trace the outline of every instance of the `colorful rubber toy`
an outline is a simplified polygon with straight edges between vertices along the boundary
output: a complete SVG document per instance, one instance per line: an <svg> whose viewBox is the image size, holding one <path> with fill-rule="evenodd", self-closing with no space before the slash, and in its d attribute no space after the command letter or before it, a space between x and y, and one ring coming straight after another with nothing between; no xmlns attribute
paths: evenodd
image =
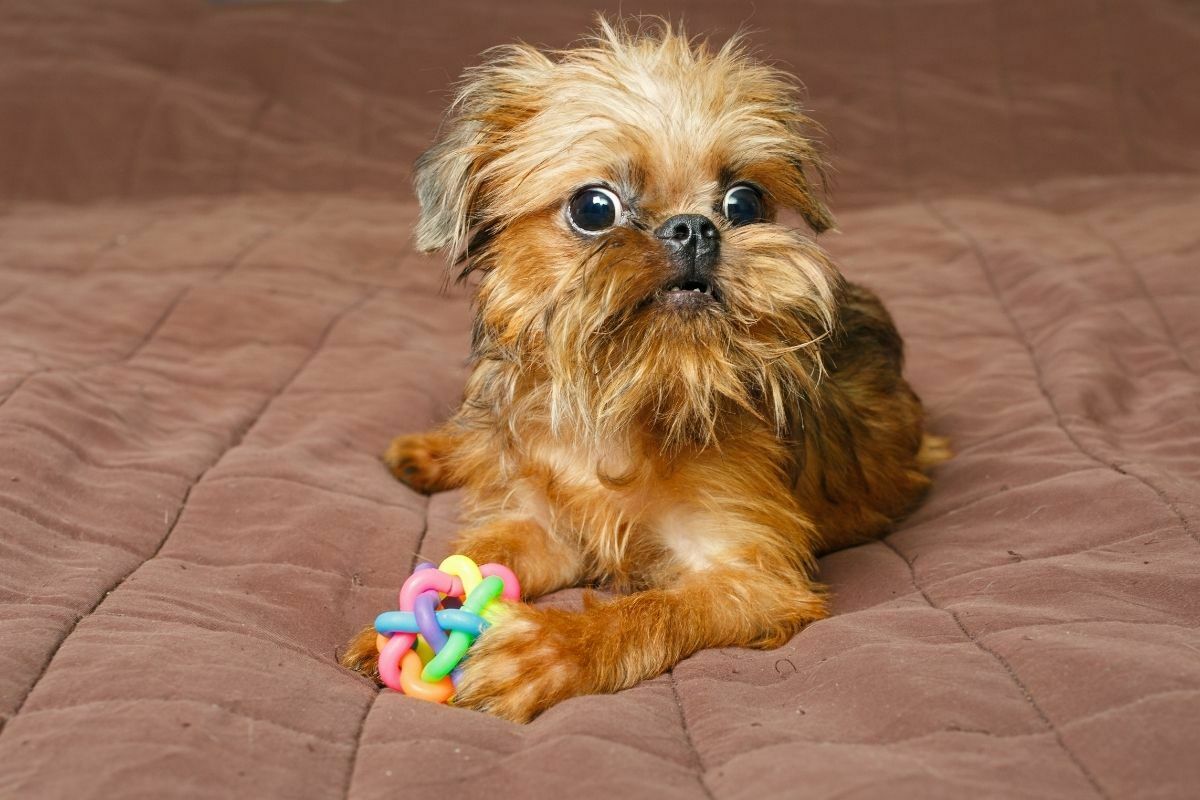
<svg viewBox="0 0 1200 800"><path fill-rule="evenodd" d="M376 619L379 676L386 686L413 697L439 703L448 702L454 694L460 671L460 664L474 640L483 630L507 614L506 601L518 601L520 594L519 582L513 572L500 564L477 565L464 555L451 555L435 569L431 564L420 564L399 591L399 610L381 613Z"/></svg>

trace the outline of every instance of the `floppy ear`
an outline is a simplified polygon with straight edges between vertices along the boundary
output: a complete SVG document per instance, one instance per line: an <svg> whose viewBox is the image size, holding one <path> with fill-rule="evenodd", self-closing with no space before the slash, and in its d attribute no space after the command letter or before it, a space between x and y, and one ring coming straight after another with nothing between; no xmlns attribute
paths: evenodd
<svg viewBox="0 0 1200 800"><path fill-rule="evenodd" d="M786 158L791 168L788 177L788 204L801 215L814 232L821 233L834 227L835 221L823 200L828 182L827 163L816 141L823 132L822 128L802 111L797 102L789 103L780 121L787 132L785 139Z"/></svg>
<svg viewBox="0 0 1200 800"><path fill-rule="evenodd" d="M799 214L813 231L819 234L834 227L835 221L824 201L827 180L826 163L810 134L818 128L792 104L778 99L783 81L766 84L763 92L773 95L771 103L757 106L749 102L744 103L745 109L738 131L738 158L742 160L741 172L749 178L756 178L769 188L773 206Z"/></svg>
<svg viewBox="0 0 1200 800"><path fill-rule="evenodd" d="M826 169L822 159L809 145L813 160L808 161L798 160L794 163L799 191L797 204L797 209L814 232L819 234L834 227L836 223L834 218L822 199L827 181ZM811 177L810 172L816 176L815 180Z"/></svg>
<svg viewBox="0 0 1200 800"><path fill-rule="evenodd" d="M419 157L416 163L413 180L421 212L415 235L417 248L425 253L445 249L452 263L464 255L478 200L479 151L483 140L480 122L464 119L449 119L447 132L428 150Z"/></svg>
<svg viewBox="0 0 1200 800"><path fill-rule="evenodd" d="M475 232L488 223L487 190L489 166L509 149L511 131L536 112L536 93L544 75L553 64L544 54L527 45L507 45L487 51L485 63L465 72L458 96L447 113L439 140L416 161L413 179L422 214L416 228L416 245L422 251L446 250L452 264L469 257L468 249Z"/></svg>

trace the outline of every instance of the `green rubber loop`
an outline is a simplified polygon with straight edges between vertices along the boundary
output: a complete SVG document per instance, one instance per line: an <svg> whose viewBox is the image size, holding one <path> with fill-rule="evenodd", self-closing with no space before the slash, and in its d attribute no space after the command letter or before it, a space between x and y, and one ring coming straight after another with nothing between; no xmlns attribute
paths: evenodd
<svg viewBox="0 0 1200 800"><path fill-rule="evenodd" d="M475 637L462 631L450 631L446 645L422 670L421 680L432 683L440 680L450 673L460 662L473 642ZM503 580L497 576L489 576L482 581L468 596L463 605L463 610L478 614L504 590Z"/></svg>
<svg viewBox="0 0 1200 800"><path fill-rule="evenodd" d="M500 595L504 588L503 580L497 576L489 576L483 580L467 598L464 604L464 608L477 614L481 614L484 608Z"/></svg>

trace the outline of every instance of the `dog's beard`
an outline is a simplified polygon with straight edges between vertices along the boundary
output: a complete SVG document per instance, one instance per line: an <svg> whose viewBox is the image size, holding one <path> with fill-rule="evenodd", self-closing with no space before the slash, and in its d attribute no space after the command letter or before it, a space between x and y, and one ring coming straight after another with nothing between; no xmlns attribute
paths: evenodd
<svg viewBox="0 0 1200 800"><path fill-rule="evenodd" d="M818 248L797 235L773 226L747 234L726 260L712 301L681 308L665 298L659 270L647 269L651 254L625 255L629 248L599 243L561 281L555 297L543 314L542 358L549 376L549 418L555 434L612 442L635 426L651 434L665 453L716 443L726 427L748 416L770 425L782 436L794 427L801 408L823 373L820 345L835 325L836 272Z"/></svg>

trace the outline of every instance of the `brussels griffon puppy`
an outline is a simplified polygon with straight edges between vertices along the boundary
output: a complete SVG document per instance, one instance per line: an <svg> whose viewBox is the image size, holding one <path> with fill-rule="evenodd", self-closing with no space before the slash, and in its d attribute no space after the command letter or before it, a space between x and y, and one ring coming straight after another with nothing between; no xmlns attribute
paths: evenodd
<svg viewBox="0 0 1200 800"><path fill-rule="evenodd" d="M820 198L822 163L791 78L756 59L736 40L716 50L661 25L650 31L601 22L596 36L578 48L549 54L524 45L499 48L467 74L437 142L416 163L415 183L422 211L416 237L420 250L445 250L464 276L478 275L472 370L460 410L439 430L396 438L385 457L395 476L420 492L466 489L466 524L454 547L478 562L504 562L518 574L528 598L579 585L602 585L623 594L605 602L587 596L581 611L523 605L476 640L454 702L524 722L567 697L619 690L661 673L702 647L776 647L827 612L822 587L812 580L816 555L876 536L912 508L930 483L924 470L945 455L943 441L924 435L920 401L902 377L902 341L877 297L844 279L810 235L778 222L780 212L795 212L817 233L833 224ZM342 663L370 675L376 671L373 629L352 640Z"/></svg>

